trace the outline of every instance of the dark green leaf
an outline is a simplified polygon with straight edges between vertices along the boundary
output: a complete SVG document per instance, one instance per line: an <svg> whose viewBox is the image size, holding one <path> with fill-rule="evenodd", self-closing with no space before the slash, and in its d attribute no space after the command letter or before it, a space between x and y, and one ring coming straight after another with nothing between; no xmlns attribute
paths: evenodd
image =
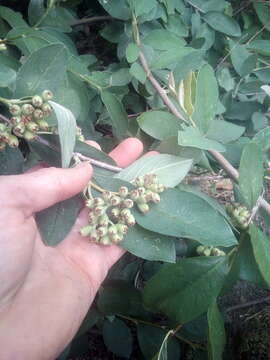
<svg viewBox="0 0 270 360"><path fill-rule="evenodd" d="M268 126L266 127L256 134L252 140L252 142L256 143L257 145L261 147L262 151L268 151L270 148L270 126Z"/></svg>
<svg viewBox="0 0 270 360"><path fill-rule="evenodd" d="M131 18L131 11L127 4L126 0L109 0L111 1L98 0L101 6L114 18L123 20L127 20Z"/></svg>
<svg viewBox="0 0 270 360"><path fill-rule="evenodd" d="M125 323L121 320L115 318L112 323L108 320L105 321L103 327L103 336L104 342L108 349L116 355L126 358L129 358L132 351L132 335L130 330Z"/></svg>
<svg viewBox="0 0 270 360"><path fill-rule="evenodd" d="M230 246L237 243L233 233L230 227L222 215L206 201L200 197L192 193L175 189L167 189L161 196L161 202L157 205L153 205L150 212L146 216L136 212L136 220L139 225L149 230L169 236L190 238L198 241L205 245L218 246Z"/></svg>
<svg viewBox="0 0 270 360"><path fill-rule="evenodd" d="M270 10L268 6L268 3L262 3L254 2L254 4L253 5L257 15L261 22L267 30L270 30L270 25L269 20L270 22Z"/></svg>
<svg viewBox="0 0 270 360"><path fill-rule="evenodd" d="M198 126L202 133L206 133L217 112L218 96L218 86L213 69L208 65L204 65L201 69L198 74L196 85L196 95L194 108L194 112L192 116L193 119Z"/></svg>
<svg viewBox="0 0 270 360"><path fill-rule="evenodd" d="M270 260L269 256L270 250L270 239L255 225L251 224L249 230L250 237L254 253L255 258L261 273L265 281L266 281L269 286L270 284Z"/></svg>
<svg viewBox="0 0 270 360"><path fill-rule="evenodd" d="M67 62L67 51L65 47L59 44L55 44L44 47L32 53L27 59L18 72L16 86L15 96L20 97L34 95L41 92L46 89L54 91L58 88L59 84L64 78Z"/></svg>
<svg viewBox="0 0 270 360"><path fill-rule="evenodd" d="M225 1L223 0L187 0L188 3L196 9L198 9L202 12L217 11L223 11L226 5Z"/></svg>
<svg viewBox="0 0 270 360"><path fill-rule="evenodd" d="M127 48L126 51L126 57L128 62L131 63L135 62L137 59L139 55L139 50L138 46L134 43L130 43Z"/></svg>
<svg viewBox="0 0 270 360"><path fill-rule="evenodd" d="M128 233L123 240L120 245L125 249L135 255L146 260L153 261L159 261L170 262L174 263L176 258L175 251L175 247L174 238L155 233L147 230L137 225L129 229Z"/></svg>
<svg viewBox="0 0 270 360"><path fill-rule="evenodd" d="M53 206L40 212L36 215L36 219L38 226L40 232L43 240L47 245L54 246L63 240L67 235L71 229L74 224L79 212L81 205L81 199L78 195L74 197L66 200L56 204Z"/></svg>
<svg viewBox="0 0 270 360"><path fill-rule="evenodd" d="M245 45L241 45L237 43L232 40L229 40L230 51L230 55L232 63L236 71L240 76L244 76L248 74L253 70L256 65L257 58L256 55L252 55L247 49Z"/></svg>
<svg viewBox="0 0 270 360"><path fill-rule="evenodd" d="M182 259L179 263L166 265L151 279L147 283L144 292L144 299L145 305L153 310L159 311L165 314L175 321L182 323L188 322L194 319L206 311L209 306L218 295L226 278L229 269L228 258L224 257L205 257Z"/></svg>
<svg viewBox="0 0 270 360"><path fill-rule="evenodd" d="M216 11L212 11L205 14L203 18L208 24L210 26L215 30L230 36L239 37L241 34L241 30L239 24L232 18L222 13Z"/></svg>
<svg viewBox="0 0 270 360"><path fill-rule="evenodd" d="M77 140L74 151L79 153L85 156L99 161L104 162L108 164L116 166L116 164L114 160L112 158L102 151L84 142L78 141Z"/></svg>
<svg viewBox="0 0 270 360"><path fill-rule="evenodd" d="M140 348L146 360L147 359L152 359L158 352L166 335L166 331L160 328L158 328L147 325L141 324L137 326L137 335L139 343ZM179 344L175 338L171 337L168 339L167 350L167 360L175 360L180 358L180 348Z"/></svg>
<svg viewBox="0 0 270 360"><path fill-rule="evenodd" d="M0 175L13 175L22 173L24 160L22 154L19 149L10 148L8 145L5 149L0 151Z"/></svg>
<svg viewBox="0 0 270 360"><path fill-rule="evenodd" d="M209 138L222 143L224 144L237 140L245 131L245 127L239 126L229 122L221 120L212 121L210 127L206 135Z"/></svg>
<svg viewBox="0 0 270 360"><path fill-rule="evenodd" d="M152 64L150 64L152 70L157 69L169 68L173 65L175 65L183 58L194 51L194 49L193 48L185 47L178 47L180 48L172 49L167 51L163 51L160 55L156 57Z"/></svg>
<svg viewBox="0 0 270 360"><path fill-rule="evenodd" d="M144 84L146 80L147 77L145 72L142 67L139 63L136 62L132 64L130 68L130 74L136 78L139 81Z"/></svg>
<svg viewBox="0 0 270 360"><path fill-rule="evenodd" d="M181 128L181 122L177 117L173 115L168 112L162 111L147 111L138 117L137 120L141 129L146 133L156 139L161 140L174 136Z"/></svg>
<svg viewBox="0 0 270 360"><path fill-rule="evenodd" d="M255 205L262 191L263 183L263 175L264 171L263 166L263 153L261 148L255 143L251 142L245 146L242 154L239 171L239 184L241 193L251 209Z"/></svg>
<svg viewBox="0 0 270 360"><path fill-rule="evenodd" d="M208 309L207 317L208 319L208 338L209 358L212 360L223 360L223 353L226 340L226 336L225 332L224 323L222 316L217 305L216 298Z"/></svg>
<svg viewBox="0 0 270 360"><path fill-rule="evenodd" d="M170 50L173 48L178 48L183 46L186 44L184 40L180 37L173 33L167 30L161 29L151 31L143 40L143 43L150 46L155 49L160 50Z"/></svg>
<svg viewBox="0 0 270 360"><path fill-rule="evenodd" d="M28 8L28 17L30 25L34 25L40 19L43 14L45 10L44 4L44 0L30 0Z"/></svg>
<svg viewBox="0 0 270 360"><path fill-rule="evenodd" d="M115 133L117 137L121 138L126 135L126 133L128 125L128 121L127 114L121 102L117 97L117 96L107 91L105 91L101 93L101 98L110 116Z"/></svg>
<svg viewBox="0 0 270 360"><path fill-rule="evenodd" d="M24 21L22 16L21 13L13 11L13 10L9 8L4 6L0 6L0 18L4 19L11 27L20 27L18 26L28 27L27 23Z"/></svg>

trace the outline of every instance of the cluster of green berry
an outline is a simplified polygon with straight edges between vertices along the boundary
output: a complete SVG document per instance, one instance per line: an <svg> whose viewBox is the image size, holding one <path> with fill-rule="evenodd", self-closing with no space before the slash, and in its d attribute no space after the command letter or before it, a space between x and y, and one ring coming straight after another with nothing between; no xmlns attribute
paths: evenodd
<svg viewBox="0 0 270 360"><path fill-rule="evenodd" d="M0 123L0 150L1 150L5 149L6 145L9 145L11 147L17 147L19 144L18 138L12 134L12 128L11 126L6 124Z"/></svg>
<svg viewBox="0 0 270 360"><path fill-rule="evenodd" d="M226 254L226 253L218 248L211 246L205 246L201 245L196 248L196 250L197 254L201 256L225 256Z"/></svg>
<svg viewBox="0 0 270 360"><path fill-rule="evenodd" d="M247 229L249 225L250 211L243 205L241 205L237 203L233 204L231 204L227 205L226 210L228 214L231 218L234 226L239 229L241 230L245 230Z"/></svg>
<svg viewBox="0 0 270 360"><path fill-rule="evenodd" d="M120 187L117 193L106 191L102 192L101 197L92 198L86 200L86 205L89 210L88 220L88 224L80 230L81 235L88 237L91 241L105 245L117 244L122 241L124 237L127 233L129 228L135 225L136 221L131 211L135 203L140 211L144 214L150 210L149 205L150 202L157 203L161 202L159 193L164 191L164 186L158 182L158 177L154 174L146 174L148 175L138 177L134 181L135 188L130 191L127 187L124 186Z"/></svg>
<svg viewBox="0 0 270 360"><path fill-rule="evenodd" d="M37 95L34 95L29 102L21 104L19 103L11 103L9 107L9 111L13 117L9 118L12 125L12 131L16 136L24 138L29 141L35 139L36 133L40 130L44 131L48 131L49 126L45 118L51 115L52 109L48 102L50 100L54 97L50 90L44 90L41 96Z"/></svg>

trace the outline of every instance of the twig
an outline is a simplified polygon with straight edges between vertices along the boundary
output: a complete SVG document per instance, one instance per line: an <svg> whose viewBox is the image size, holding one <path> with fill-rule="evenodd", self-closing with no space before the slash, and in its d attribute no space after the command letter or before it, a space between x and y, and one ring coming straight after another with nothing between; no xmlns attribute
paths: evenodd
<svg viewBox="0 0 270 360"><path fill-rule="evenodd" d="M79 153L75 152L74 154L73 152L73 156L77 157L81 160L90 162L91 164L101 168L109 170L117 173L123 170L122 168L111 165L108 164L91 158L85 156Z"/></svg>
<svg viewBox="0 0 270 360"><path fill-rule="evenodd" d="M10 123L9 119L4 116L5 115L0 114L0 119L9 124L10 124Z"/></svg>
<svg viewBox="0 0 270 360"><path fill-rule="evenodd" d="M270 24L270 20L268 21L263 25L261 29L260 29L250 38L246 44L247 45L249 45L251 41L252 42L266 27Z"/></svg>
<svg viewBox="0 0 270 360"><path fill-rule="evenodd" d="M248 307L259 304L265 302L270 301L270 296L269 296L256 300L244 303L245 304L240 304L233 306L230 307L226 309L226 312L228 312L236 310L243 308Z"/></svg>
<svg viewBox="0 0 270 360"><path fill-rule="evenodd" d="M94 16L96 17L87 18L83 18L72 23L71 26L72 27L74 27L86 24L90 24L96 22L102 21L113 20L113 17L109 16Z"/></svg>
<svg viewBox="0 0 270 360"><path fill-rule="evenodd" d="M162 99L164 103L173 114L182 120L184 120L183 116L180 113L157 81L154 77L150 70L146 60L142 52L140 52L139 57L142 66L147 75L148 79L159 94ZM239 173L230 163L225 157L218 152L214 150L208 150L208 151L235 182L238 182L239 177ZM258 200L258 204L270 215L270 205L264 198L260 196Z"/></svg>

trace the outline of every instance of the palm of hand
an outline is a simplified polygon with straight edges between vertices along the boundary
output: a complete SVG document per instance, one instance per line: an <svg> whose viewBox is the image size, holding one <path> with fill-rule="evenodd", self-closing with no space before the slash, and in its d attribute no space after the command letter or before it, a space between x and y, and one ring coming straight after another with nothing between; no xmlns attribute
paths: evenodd
<svg viewBox="0 0 270 360"><path fill-rule="evenodd" d="M1 240L0 269L0 358L7 359L25 358L29 359L53 359L74 336L93 299L98 288L110 267L124 252L116 246L105 247L90 243L85 239L81 237L77 230L87 222L87 213L83 210L80 214L72 230L65 240L55 248L48 247L43 244L34 219L34 213L80 192L89 180L91 172L90 166L86 164L79 168L65 170L61 169L44 169L26 175L3 177L1 181L0 197L2 205L0 217ZM137 158L142 150L141 144L133 139L128 139L112 152L111 156L115 158L120 166L126 166ZM12 353L8 343L16 338L16 346L9 344L13 347ZM32 340L27 342L25 336Z"/></svg>

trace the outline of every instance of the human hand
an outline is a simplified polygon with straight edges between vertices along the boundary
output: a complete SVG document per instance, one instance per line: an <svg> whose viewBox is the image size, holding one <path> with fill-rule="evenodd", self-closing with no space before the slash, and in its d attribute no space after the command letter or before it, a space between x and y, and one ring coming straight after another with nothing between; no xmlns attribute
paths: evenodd
<svg viewBox="0 0 270 360"><path fill-rule="evenodd" d="M73 338L89 308L101 283L112 265L122 256L123 250L115 245L109 246L103 246L91 243L87 239L80 236L79 229L87 223L87 211L83 209L69 235L57 246L53 248L44 245L42 241L35 222L34 214L58 202L71 197L82 191L90 179L92 171L90 164L84 163L72 169L63 169L47 168L38 170L28 174L0 177L0 202L2 206L0 214L0 359L7 360L31 360L54 359ZM130 164L140 156L143 150L141 142L136 139L131 138L124 141L109 154L119 166L124 167Z"/></svg>

